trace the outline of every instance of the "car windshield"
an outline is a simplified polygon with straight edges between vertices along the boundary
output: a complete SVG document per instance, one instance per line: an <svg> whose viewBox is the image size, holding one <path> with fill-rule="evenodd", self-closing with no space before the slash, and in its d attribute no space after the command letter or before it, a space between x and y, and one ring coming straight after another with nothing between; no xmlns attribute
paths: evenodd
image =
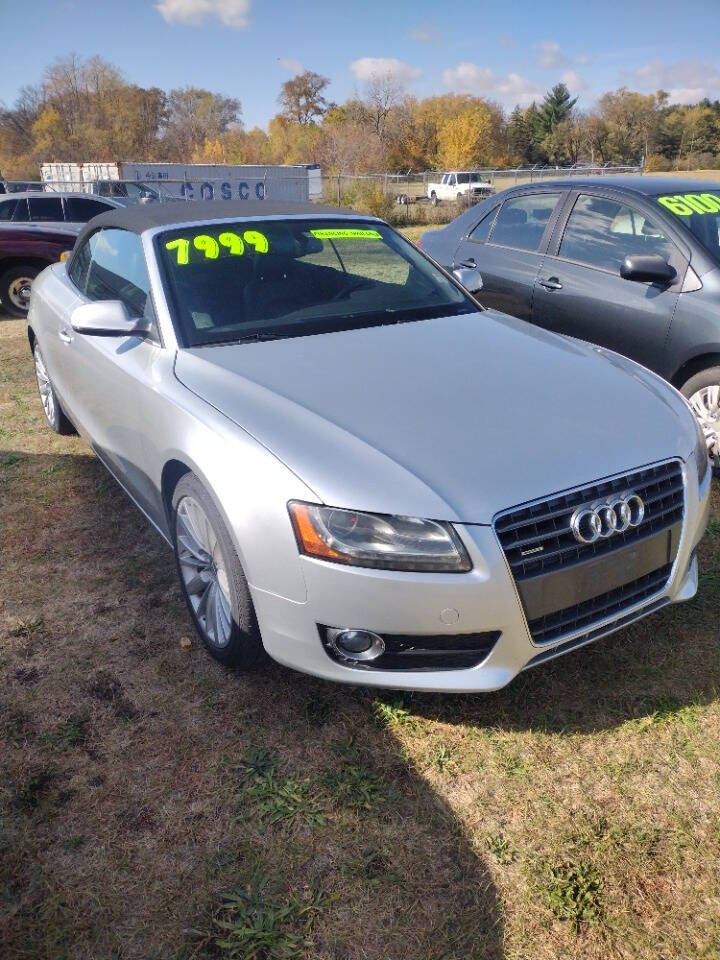
<svg viewBox="0 0 720 960"><path fill-rule="evenodd" d="M234 341L288 337L475 312L479 307L418 252L415 247L380 222L316 218L196 224L162 232L156 239L156 250L161 261L180 338L188 346Z"/></svg>
<svg viewBox="0 0 720 960"><path fill-rule="evenodd" d="M689 229L718 262L720 262L720 190L713 192L698 192L660 195L656 199L658 204L671 213Z"/></svg>

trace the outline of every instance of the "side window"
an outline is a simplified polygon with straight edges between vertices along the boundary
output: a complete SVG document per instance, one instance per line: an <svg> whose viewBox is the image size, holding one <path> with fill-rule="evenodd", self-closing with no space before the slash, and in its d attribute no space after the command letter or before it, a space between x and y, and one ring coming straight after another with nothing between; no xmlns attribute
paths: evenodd
<svg viewBox="0 0 720 960"><path fill-rule="evenodd" d="M90 250L90 242L86 241L74 254L68 272L71 280L76 287L84 294L86 291L86 284L89 264L91 259Z"/></svg>
<svg viewBox="0 0 720 960"><path fill-rule="evenodd" d="M16 201L16 205L12 217L13 222L28 222L29 218L28 209L28 200L24 198Z"/></svg>
<svg viewBox="0 0 720 960"><path fill-rule="evenodd" d="M469 183L470 179L470 175L467 173L459 173L457 176L457 184L465 184Z"/></svg>
<svg viewBox="0 0 720 960"><path fill-rule="evenodd" d="M97 200L86 198L69 197L65 199L66 215L66 219L71 222L85 223L94 217L113 208L108 205Z"/></svg>
<svg viewBox="0 0 720 960"><path fill-rule="evenodd" d="M147 307L150 284L140 238L135 234L124 230L106 229L94 233L88 240L90 260L85 289L86 296L92 300L121 300L127 307L132 316L144 316Z"/></svg>
<svg viewBox="0 0 720 960"><path fill-rule="evenodd" d="M0 222L6 222L12 220L17 202L16 200L6 200L0 204Z"/></svg>
<svg viewBox="0 0 720 960"><path fill-rule="evenodd" d="M494 244L535 252L539 250L541 241L547 225L559 200L560 193L540 193L542 194L525 195L505 201L495 221L490 240Z"/></svg>
<svg viewBox="0 0 720 960"><path fill-rule="evenodd" d="M448 185L453 187L456 183L456 179L455 174L451 174L448 179Z"/></svg>
<svg viewBox="0 0 720 960"><path fill-rule="evenodd" d="M64 220L62 205L62 201L60 197L33 197L28 199L30 215L30 220L34 222L60 222Z"/></svg>
<svg viewBox="0 0 720 960"><path fill-rule="evenodd" d="M676 248L659 227L641 212L618 201L598 196L579 195L565 228L558 256L617 273L626 256L634 254L658 254L668 261L676 260Z"/></svg>
<svg viewBox="0 0 720 960"><path fill-rule="evenodd" d="M496 205L483 217L469 235L469 239L475 242L484 243L488 238L498 209Z"/></svg>

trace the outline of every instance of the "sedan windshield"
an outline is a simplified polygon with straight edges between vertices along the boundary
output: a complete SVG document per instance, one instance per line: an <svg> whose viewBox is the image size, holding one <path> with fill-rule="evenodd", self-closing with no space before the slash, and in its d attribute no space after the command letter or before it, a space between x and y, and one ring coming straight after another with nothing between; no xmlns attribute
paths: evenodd
<svg viewBox="0 0 720 960"><path fill-rule="evenodd" d="M718 262L720 262L720 191L715 192L699 192L664 195L656 198L658 203L666 210L674 214L696 237Z"/></svg>
<svg viewBox="0 0 720 960"><path fill-rule="evenodd" d="M225 342L297 336L474 312L479 307L418 252L412 245L380 222L317 218L197 224L161 233L156 240L156 248L164 270L180 338L188 346Z"/></svg>

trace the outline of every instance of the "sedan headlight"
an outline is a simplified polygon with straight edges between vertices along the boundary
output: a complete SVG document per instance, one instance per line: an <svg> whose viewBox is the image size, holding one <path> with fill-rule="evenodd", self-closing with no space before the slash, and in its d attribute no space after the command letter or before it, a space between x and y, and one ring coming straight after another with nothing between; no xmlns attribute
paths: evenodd
<svg viewBox="0 0 720 960"><path fill-rule="evenodd" d="M368 567L429 572L466 572L473 566L462 543L450 524L417 518L373 514L329 507L292 500L288 505L299 548L305 554L333 562Z"/></svg>

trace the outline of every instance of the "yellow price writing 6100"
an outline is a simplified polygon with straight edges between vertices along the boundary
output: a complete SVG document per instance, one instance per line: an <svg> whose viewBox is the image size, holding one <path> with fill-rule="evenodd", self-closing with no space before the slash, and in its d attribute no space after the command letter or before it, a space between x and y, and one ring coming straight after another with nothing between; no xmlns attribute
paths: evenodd
<svg viewBox="0 0 720 960"><path fill-rule="evenodd" d="M256 230L245 230L242 235L231 231L224 231L216 238L208 234L199 234L192 238L179 238L166 243L166 250L175 251L178 265L185 265L189 263L191 247L195 250L204 254L204 258L214 260L220 256L222 250L233 256L240 256L244 254L246 246L250 247L257 253L267 253L269 249L269 243L266 235Z"/></svg>
<svg viewBox="0 0 720 960"><path fill-rule="evenodd" d="M720 212L720 197L711 193L690 193L684 194L662 196L657 199L659 203L678 216L690 216L695 213L702 214Z"/></svg>

